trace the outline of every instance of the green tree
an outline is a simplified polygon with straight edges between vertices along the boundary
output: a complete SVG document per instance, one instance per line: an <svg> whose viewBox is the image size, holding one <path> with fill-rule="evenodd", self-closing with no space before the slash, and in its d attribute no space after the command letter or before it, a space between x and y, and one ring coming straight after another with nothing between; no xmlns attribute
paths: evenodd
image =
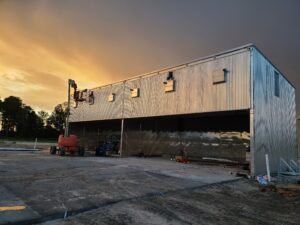
<svg viewBox="0 0 300 225"><path fill-rule="evenodd" d="M20 122L20 118L22 117L22 105L23 107L22 101L20 98L12 96L5 98L3 102L1 103L2 107L2 129L3 129L6 136L10 135L16 132L18 122Z"/></svg>
<svg viewBox="0 0 300 225"><path fill-rule="evenodd" d="M22 110L19 116L21 116L20 117L17 124L16 134L21 137L42 137L43 135L44 126L43 121L35 112L30 106L23 105Z"/></svg>
<svg viewBox="0 0 300 225"><path fill-rule="evenodd" d="M63 133L65 128L66 118L68 113L67 110L67 103L62 103L64 104L58 104L54 109L54 110L50 116L47 121L47 124L53 127L61 133Z"/></svg>
<svg viewBox="0 0 300 225"><path fill-rule="evenodd" d="M42 110L37 113L39 117L40 117L43 122L44 127L47 123L47 121L49 117L49 113L48 113L45 111Z"/></svg>
<svg viewBox="0 0 300 225"><path fill-rule="evenodd" d="M65 121L67 114L67 104L65 103L57 105L51 115L44 111L39 111L37 114L30 106L23 104L22 100L19 97L11 96L4 99L4 101L0 100L0 117L2 126L0 126L1 130L0 134L6 136L28 137L32 138L36 137L53 138L58 136L59 132L62 133L64 129L65 125Z"/></svg>
<svg viewBox="0 0 300 225"><path fill-rule="evenodd" d="M39 117L31 107L26 105L22 103L22 101L19 97L11 96L6 98L5 98L3 102L1 100L2 122L2 129L5 136L31 137L39 137L43 136L44 132L44 126L43 119Z"/></svg>

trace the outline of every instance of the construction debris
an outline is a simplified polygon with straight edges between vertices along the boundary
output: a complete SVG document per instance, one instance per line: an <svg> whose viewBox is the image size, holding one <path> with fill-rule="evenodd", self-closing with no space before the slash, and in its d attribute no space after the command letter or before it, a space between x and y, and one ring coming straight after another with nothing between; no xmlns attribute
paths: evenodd
<svg viewBox="0 0 300 225"><path fill-rule="evenodd" d="M256 177L256 179L260 185L268 185L268 176L266 175L262 176L264 175L260 175Z"/></svg>

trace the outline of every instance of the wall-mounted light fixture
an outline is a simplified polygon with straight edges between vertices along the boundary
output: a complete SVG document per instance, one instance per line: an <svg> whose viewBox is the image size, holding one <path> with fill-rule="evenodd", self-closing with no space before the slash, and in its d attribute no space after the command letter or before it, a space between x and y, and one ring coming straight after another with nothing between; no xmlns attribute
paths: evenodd
<svg viewBox="0 0 300 225"><path fill-rule="evenodd" d="M138 88L132 88L134 89L130 89L132 99L133 98L135 98L140 96L140 89Z"/></svg>
<svg viewBox="0 0 300 225"><path fill-rule="evenodd" d="M213 85L214 84L225 83L226 81L226 79L228 71L226 68L221 69L215 70L214 70L212 74Z"/></svg>
<svg viewBox="0 0 300 225"><path fill-rule="evenodd" d="M168 73L167 80L174 80L173 73L173 71L169 71Z"/></svg>
<svg viewBox="0 0 300 225"><path fill-rule="evenodd" d="M165 93L166 92L170 92L175 91L175 82L174 78L173 73L171 70L169 73L168 71L168 77L167 75L166 81L163 82L164 86Z"/></svg>
<svg viewBox="0 0 300 225"><path fill-rule="evenodd" d="M111 102L115 101L115 95L116 94L112 93L108 96L108 101Z"/></svg>

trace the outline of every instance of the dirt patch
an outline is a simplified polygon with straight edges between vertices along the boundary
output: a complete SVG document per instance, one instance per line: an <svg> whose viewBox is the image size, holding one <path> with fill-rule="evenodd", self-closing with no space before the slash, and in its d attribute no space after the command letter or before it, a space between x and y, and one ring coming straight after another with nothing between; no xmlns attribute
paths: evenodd
<svg viewBox="0 0 300 225"><path fill-rule="evenodd" d="M264 187L260 187L260 190L263 192L276 192L280 194L285 197L295 197L299 195L300 195L300 184L290 184L286 185L276 185L278 186L272 185Z"/></svg>
<svg viewBox="0 0 300 225"><path fill-rule="evenodd" d="M216 185L211 185L162 194L150 197L121 202L94 210L63 220L52 221L44 224L62 224L66 225L77 224L150 224L229 224L299 224L300 218L300 195L286 197L277 192L266 191L261 193L257 184L253 181L244 179L224 184Z"/></svg>

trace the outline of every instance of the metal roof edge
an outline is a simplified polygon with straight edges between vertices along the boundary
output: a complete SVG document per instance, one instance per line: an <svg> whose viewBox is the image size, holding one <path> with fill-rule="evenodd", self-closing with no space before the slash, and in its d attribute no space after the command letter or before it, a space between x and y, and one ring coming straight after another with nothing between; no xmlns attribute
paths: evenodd
<svg viewBox="0 0 300 225"><path fill-rule="evenodd" d="M296 89L294 85L292 83L284 74L284 73L281 72L272 62L255 44L251 44L253 45L249 47L252 47L257 51L276 69L285 79L294 89Z"/></svg>
<svg viewBox="0 0 300 225"><path fill-rule="evenodd" d="M249 44L244 45L234 48L214 54L203 57L193 60L180 64L174 66L166 67L161 69L146 73L135 76L130 77L126 79L121 80L107 84L102 85L89 89L92 90L109 86L112 86L119 83L123 83L127 81L144 77L151 75L159 74L160 72L165 71L166 71L178 68L178 67L187 66L190 64L192 64L210 59L211 59L224 55L234 52L244 49L247 49L253 47L259 51L260 52L257 48L253 43L249 43Z"/></svg>

